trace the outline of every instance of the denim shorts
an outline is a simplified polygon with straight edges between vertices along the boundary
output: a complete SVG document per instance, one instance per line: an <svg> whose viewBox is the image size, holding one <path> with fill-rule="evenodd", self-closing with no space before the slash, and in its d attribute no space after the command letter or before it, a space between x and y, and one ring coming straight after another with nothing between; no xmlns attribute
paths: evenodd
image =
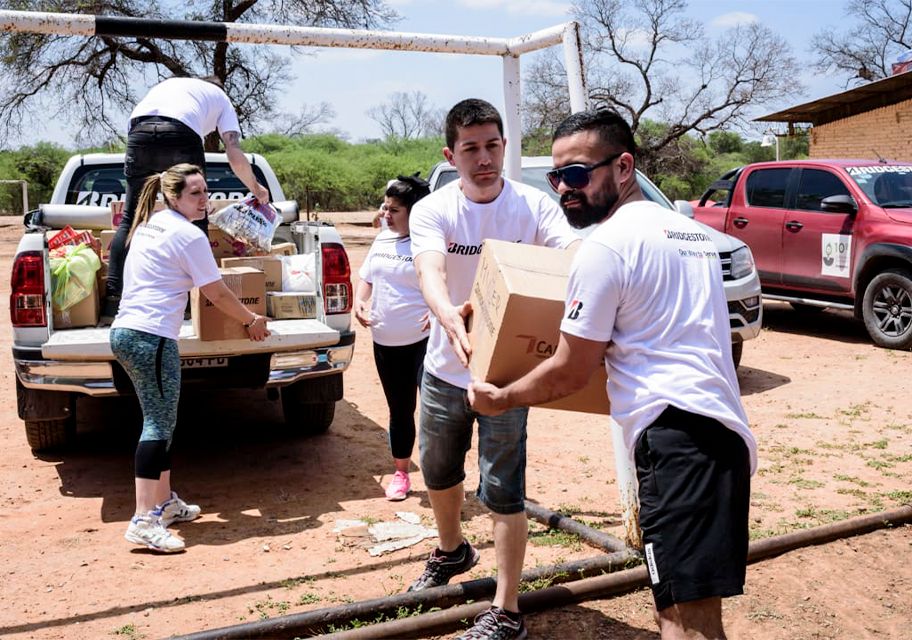
<svg viewBox="0 0 912 640"><path fill-rule="evenodd" d="M506 515L524 512L526 452L526 432L528 408L516 408L495 417L479 415L470 408L466 390L450 384L425 371L422 379L420 397L419 447L421 468L427 489L445 490L457 485L465 479L464 465L466 454L470 448L474 421L478 423L478 450L480 479L477 495L480 501L493 512Z"/></svg>

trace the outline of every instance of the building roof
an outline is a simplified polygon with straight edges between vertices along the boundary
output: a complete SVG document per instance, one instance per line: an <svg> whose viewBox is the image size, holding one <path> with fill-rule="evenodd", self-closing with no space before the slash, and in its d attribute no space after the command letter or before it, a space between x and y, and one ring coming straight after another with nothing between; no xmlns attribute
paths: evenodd
<svg viewBox="0 0 912 640"><path fill-rule="evenodd" d="M905 72L863 85L850 90L824 97L814 101L791 107L775 113L756 118L755 121L770 122L809 123L816 126L894 104L912 98L912 72Z"/></svg>

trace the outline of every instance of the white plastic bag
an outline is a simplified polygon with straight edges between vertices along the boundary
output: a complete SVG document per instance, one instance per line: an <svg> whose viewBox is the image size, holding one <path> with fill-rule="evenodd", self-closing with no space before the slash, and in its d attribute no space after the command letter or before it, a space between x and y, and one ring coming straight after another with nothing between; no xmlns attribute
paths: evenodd
<svg viewBox="0 0 912 640"><path fill-rule="evenodd" d="M315 282L315 254L309 254L298 254L286 256L281 256L282 262L282 292L304 292L315 293L316 289Z"/></svg>
<svg viewBox="0 0 912 640"><path fill-rule="evenodd" d="M282 218L277 209L268 203L261 203L251 196L241 201L229 205L209 217L210 222L229 235L253 247L257 250L265 253L269 252L276 228L281 224Z"/></svg>

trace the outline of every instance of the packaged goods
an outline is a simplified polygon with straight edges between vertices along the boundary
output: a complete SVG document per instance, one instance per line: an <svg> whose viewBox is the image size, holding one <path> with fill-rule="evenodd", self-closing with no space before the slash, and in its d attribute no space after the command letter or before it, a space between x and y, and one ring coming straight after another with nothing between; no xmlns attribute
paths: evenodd
<svg viewBox="0 0 912 640"><path fill-rule="evenodd" d="M276 209L268 203L261 203L251 196L241 201L231 203L210 216L210 224L216 226L229 235L261 252L268 253L271 247L275 229L282 223L282 217Z"/></svg>

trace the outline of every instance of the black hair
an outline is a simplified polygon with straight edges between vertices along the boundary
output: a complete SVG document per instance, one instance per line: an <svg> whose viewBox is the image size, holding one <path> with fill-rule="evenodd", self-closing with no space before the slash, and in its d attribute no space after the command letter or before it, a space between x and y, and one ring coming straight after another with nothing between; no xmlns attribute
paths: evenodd
<svg viewBox="0 0 912 640"><path fill-rule="evenodd" d="M552 141L586 131L596 131L600 140L605 146L621 148L636 157L636 146L630 126L614 109L604 108L596 110L590 110L574 113L561 122L555 130L553 136Z"/></svg>
<svg viewBox="0 0 912 640"><path fill-rule="evenodd" d="M419 177L419 173L409 176L398 176L396 181L389 185L385 193L386 196L396 198L409 211L417 201L429 194L430 190L429 183Z"/></svg>
<svg viewBox="0 0 912 640"><path fill-rule="evenodd" d="M471 126L492 123L497 125L501 137L503 137L503 124L500 114L492 104L480 99L466 99L453 106L447 114L445 122L445 134L447 147L452 150L458 137L458 129Z"/></svg>

